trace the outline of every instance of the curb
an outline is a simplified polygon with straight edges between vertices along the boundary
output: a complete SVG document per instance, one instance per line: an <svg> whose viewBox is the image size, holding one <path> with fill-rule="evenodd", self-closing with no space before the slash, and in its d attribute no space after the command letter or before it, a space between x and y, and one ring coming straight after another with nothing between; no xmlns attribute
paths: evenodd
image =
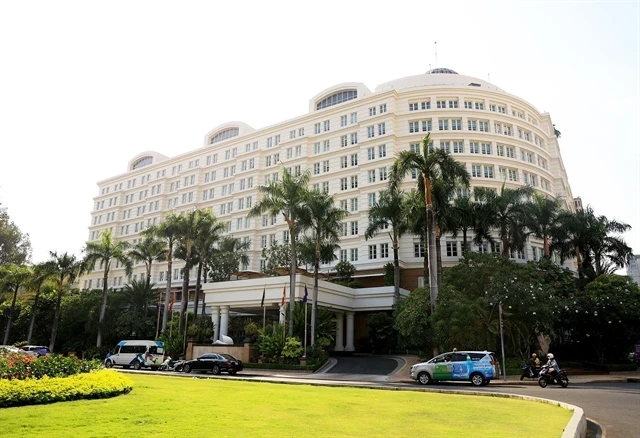
<svg viewBox="0 0 640 438"><path fill-rule="evenodd" d="M598 422L590 418L587 418L587 429L590 429L588 424L592 425L591 429L595 429L595 434L594 438L606 438L606 429Z"/></svg>
<svg viewBox="0 0 640 438"><path fill-rule="evenodd" d="M587 430L587 421L582 408L564 402L542 398L523 395L503 393L474 391L450 390L420 387L400 387L378 386L366 383L352 382L323 381L285 380L278 378L264 378L267 376L258 376L252 379L237 375L224 380L237 380L249 382L257 382L277 384L303 385L322 386L376 389L377 390L427 392L446 394L469 395L494 397L518 399L549 404L561 407L568 410L573 411L572 417L565 427L560 438L585 438ZM179 374L167 375L160 372L146 372L131 370L115 370L121 372L150 374L153 375L163 375L167 377L183 378L188 377L202 379L208 379L213 377L207 376L187 375L183 373ZM249 377L246 373L244 376Z"/></svg>

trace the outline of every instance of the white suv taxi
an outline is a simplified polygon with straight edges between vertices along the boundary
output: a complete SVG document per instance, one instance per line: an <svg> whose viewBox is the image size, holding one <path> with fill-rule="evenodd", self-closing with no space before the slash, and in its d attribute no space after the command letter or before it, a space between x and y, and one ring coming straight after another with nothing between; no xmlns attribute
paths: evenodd
<svg viewBox="0 0 640 438"><path fill-rule="evenodd" d="M417 380L421 384L426 385L435 381L450 380L458 380L469 381L475 386L485 386L493 379L497 378L500 373L500 366L493 353L486 351L455 351L441 354L426 362L419 363L411 367L410 376L413 380Z"/></svg>

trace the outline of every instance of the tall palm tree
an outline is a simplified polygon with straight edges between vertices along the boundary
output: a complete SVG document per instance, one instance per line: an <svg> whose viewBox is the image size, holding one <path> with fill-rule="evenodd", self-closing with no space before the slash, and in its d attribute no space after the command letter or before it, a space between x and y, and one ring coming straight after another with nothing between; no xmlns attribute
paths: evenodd
<svg viewBox="0 0 640 438"><path fill-rule="evenodd" d="M365 237L367 240L373 237L380 231L387 230L393 247L394 267L394 304L400 299L400 278L399 255L399 239L406 233L408 229L407 215L405 209L405 200L404 193L400 192L397 186L391 186L386 190L381 192L379 199L369 210L369 224L365 232Z"/></svg>
<svg viewBox="0 0 640 438"><path fill-rule="evenodd" d="M314 282L312 294L311 325L311 345L315 345L317 312L319 266L321 262L332 262L335 258L335 252L338 246L339 238L339 230L343 219L348 216L348 212L334 206L334 197L315 191L309 191L306 195L306 201L309 214L304 216L304 227L311 230L311 236L307 242L313 249Z"/></svg>
<svg viewBox="0 0 640 438"><path fill-rule="evenodd" d="M60 254L56 252L50 252L49 271L50 278L55 282L56 292L57 292L53 323L52 324L49 347L50 351L54 350L55 343L61 315L61 303L62 297L65 291L70 285L74 283L81 271L82 263L76 259L75 255L69 255L68 253Z"/></svg>
<svg viewBox="0 0 640 438"><path fill-rule="evenodd" d="M22 288L26 286L32 274L31 269L24 266L12 264L13 265L0 266L0 290L8 290L13 292L13 296L10 308L4 335L3 344L7 346L10 336L10 331L12 324L18 292Z"/></svg>
<svg viewBox="0 0 640 438"><path fill-rule="evenodd" d="M464 256L469 252L468 233L475 228L476 209L476 205L469 196L458 196L454 198L451 208L449 218L449 231L455 239L458 235L458 233L462 233L462 255Z"/></svg>
<svg viewBox="0 0 640 438"><path fill-rule="evenodd" d="M39 301L42 285L50 278L50 269L51 267L49 262L44 262L38 264L33 267L33 274L29 284L30 288L36 291L32 307L27 339L27 341L30 345L35 325L36 314Z"/></svg>
<svg viewBox="0 0 640 438"><path fill-rule="evenodd" d="M131 275L132 271L132 264L127 252L129 248L129 243L122 241L115 241L112 237L110 230L107 229L101 233L100 242L88 242L85 249L85 256L83 262L83 270L88 271L93 270L99 261L103 269L103 289L102 300L99 317L96 347L101 347L102 343L102 330L106 312L108 297L108 277L111 267L111 263L115 260L124 266L127 275Z"/></svg>
<svg viewBox="0 0 640 438"><path fill-rule="evenodd" d="M270 181L267 185L257 187L262 196L249 213L249 217L256 217L266 213L274 215L282 214L288 226L290 237L290 251L291 255L290 270L290 285L289 308L293 310L295 299L295 277L297 265L297 254L296 249L297 237L302 230L310 215L307 203L308 184L310 179L310 173L307 171L295 176L285 170L278 181ZM289 311L288 337L293 336L293 312Z"/></svg>
<svg viewBox="0 0 640 438"><path fill-rule="evenodd" d="M555 227L558 215L561 205L561 199L558 197L546 197L537 193L532 196L532 201L526 205L525 213L525 223L531 234L543 241L544 253L544 258L550 258L551 253L550 248L550 237L553 227Z"/></svg>
<svg viewBox="0 0 640 438"><path fill-rule="evenodd" d="M211 265L212 279L215 281L227 281L231 280L231 276L239 271L240 267L249 264L249 259L247 252L251 246L250 241L243 241L242 239L232 236L224 236L219 241L213 250L212 256L210 261Z"/></svg>
<svg viewBox="0 0 640 438"><path fill-rule="evenodd" d="M200 291L203 267L205 267L209 258L211 257L214 244L219 240L221 235L226 229L225 225L217 220L215 216L209 214L206 219L201 223L198 235L194 242L194 261L197 265L196 289L194 303L194 313L197 317L200 297ZM202 314L205 315L204 299L203 301Z"/></svg>
<svg viewBox="0 0 640 438"><path fill-rule="evenodd" d="M167 251L166 243L154 236L145 236L143 240L140 241L130 250L129 255L134 261L140 261L145 264L146 276L146 286L147 290L151 291L151 275L152 265L154 261L160 261L166 259ZM156 331L156 338L159 334L160 312L160 303L162 298L162 294L161 290L158 290ZM146 318L148 314L148 308L144 308L144 317Z"/></svg>
<svg viewBox="0 0 640 438"><path fill-rule="evenodd" d="M179 216L172 213L165 217L163 221L158 224L144 230L142 234L145 236L154 236L166 243L166 258L167 262L166 283L166 288L164 300L164 312L162 318L162 323L161 332L165 331L168 323L172 280L172 270L173 254L176 243L178 241L179 223Z"/></svg>
<svg viewBox="0 0 640 438"><path fill-rule="evenodd" d="M420 151L402 151L397 157L392 166L390 178L390 185L398 187L407 174L412 171L416 171L419 175L418 182L424 187L425 199L425 210L427 221L428 235L424 237L428 244L430 297L431 303L431 310L435 311L436 301L438 293L437 274L436 270L437 262L435 235L435 221L433 209L432 186L434 180L440 179L448 184L468 186L469 180L469 175L464 166L444 150L438 149L433 150L429 134L423 138Z"/></svg>
<svg viewBox="0 0 640 438"><path fill-rule="evenodd" d="M483 238L492 242L491 228L497 230L499 239L502 243L502 256L508 258L512 249L522 249L526 243L527 233L525 223L525 218L527 207L527 197L533 193L533 189L529 186L512 189L505 187L504 182L500 191L485 187L474 187L474 195L479 204L477 212L479 217L476 226L476 241L480 242Z"/></svg>
<svg viewBox="0 0 640 438"><path fill-rule="evenodd" d="M406 210L407 218L406 218L408 227L412 234L420 237L420 243L426 248L426 237L429 232L427 225L424 195L424 186L418 183L418 187L405 192L405 205L402 207ZM429 279L429 260L426 251L423 256L423 274L425 279Z"/></svg>

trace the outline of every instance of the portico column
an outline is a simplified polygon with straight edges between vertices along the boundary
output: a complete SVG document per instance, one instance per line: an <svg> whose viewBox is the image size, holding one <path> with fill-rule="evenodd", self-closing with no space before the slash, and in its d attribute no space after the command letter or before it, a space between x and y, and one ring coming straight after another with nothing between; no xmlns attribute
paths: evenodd
<svg viewBox="0 0 640 438"><path fill-rule="evenodd" d="M354 342L354 318L355 312L346 312L346 344L345 351L355 351Z"/></svg>
<svg viewBox="0 0 640 438"><path fill-rule="evenodd" d="M227 336L228 329L229 315L229 306L224 305L220 307L221 316L220 317L220 336L223 336L221 335Z"/></svg>
<svg viewBox="0 0 640 438"><path fill-rule="evenodd" d="M344 351L343 334L343 313L336 312L336 335L335 346L334 351Z"/></svg>
<svg viewBox="0 0 640 438"><path fill-rule="evenodd" d="M218 306L212 306L212 311L211 315L212 321L214 328L213 342L214 342L219 339L220 315L220 307Z"/></svg>

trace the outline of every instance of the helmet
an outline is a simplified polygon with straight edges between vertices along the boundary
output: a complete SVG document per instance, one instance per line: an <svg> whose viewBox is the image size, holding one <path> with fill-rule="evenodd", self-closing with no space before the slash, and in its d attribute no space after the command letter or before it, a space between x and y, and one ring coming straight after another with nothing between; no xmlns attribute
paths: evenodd
<svg viewBox="0 0 640 438"><path fill-rule="evenodd" d="M555 357L554 356L552 353L548 353L550 354L547 354L547 358L550 360L551 360Z"/></svg>
<svg viewBox="0 0 640 438"><path fill-rule="evenodd" d="M536 353L534 353L533 352L532 357L537 357Z"/></svg>

